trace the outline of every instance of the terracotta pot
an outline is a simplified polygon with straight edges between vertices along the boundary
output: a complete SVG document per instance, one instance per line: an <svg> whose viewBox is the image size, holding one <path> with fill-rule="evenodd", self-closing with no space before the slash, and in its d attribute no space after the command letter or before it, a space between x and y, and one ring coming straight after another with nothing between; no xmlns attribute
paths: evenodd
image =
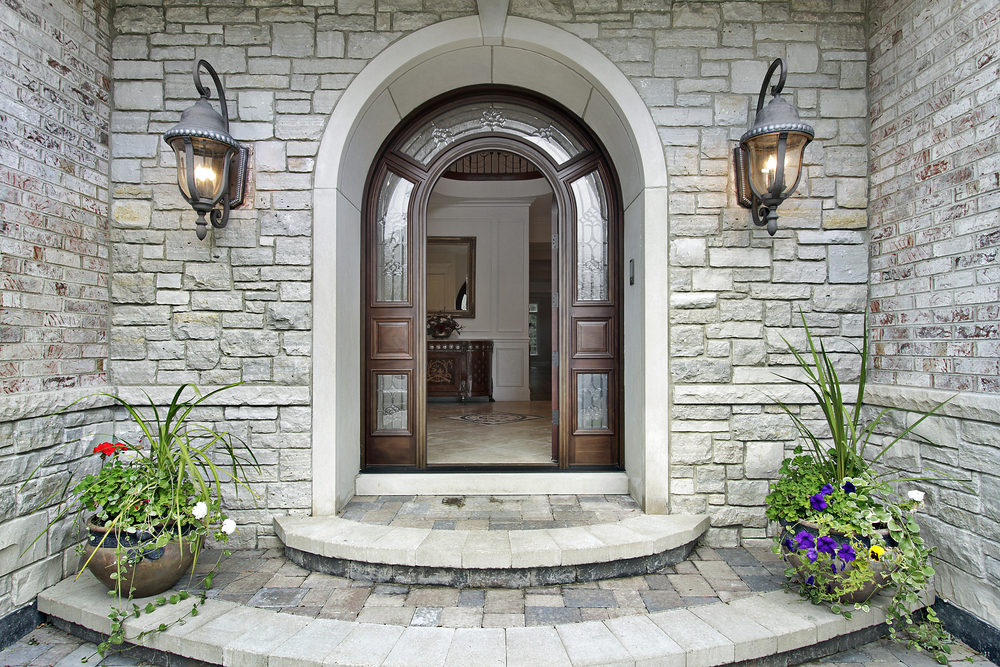
<svg viewBox="0 0 1000 667"><path fill-rule="evenodd" d="M883 569L883 562L874 561L870 563L873 575L861 588L842 594L838 601L845 603L863 603L891 583L890 578L892 569ZM819 533L819 524L807 521L800 521L796 523L784 525L785 531L781 538L783 558L796 572L797 580L802 581L809 574L804 571L803 560L797 553L788 549L784 544L785 537L793 537L803 530L817 537ZM841 572L825 574L831 588L828 590L835 590L839 582L846 579L854 568L853 562L849 562ZM839 533L831 533L828 535L841 544L847 541L863 544L866 551L870 546L870 540L866 537L858 535L847 535ZM889 536L889 531L887 529L878 531L883 537L890 548L897 545ZM863 550L856 557L868 557Z"/></svg>
<svg viewBox="0 0 1000 667"><path fill-rule="evenodd" d="M115 558L119 541L124 551L124 557L130 559L139 558L138 562L123 567L120 580L123 584L121 594L127 596L129 587L134 587L133 597L140 598L159 594L169 589L186 573L191 572L196 548L200 548L200 538L193 540L184 535L179 539L175 536L163 547L155 547L156 535L142 531L132 533L113 531L91 523L87 525L89 533L83 556L89 570L109 589L119 591L119 585L112 576L116 571Z"/></svg>

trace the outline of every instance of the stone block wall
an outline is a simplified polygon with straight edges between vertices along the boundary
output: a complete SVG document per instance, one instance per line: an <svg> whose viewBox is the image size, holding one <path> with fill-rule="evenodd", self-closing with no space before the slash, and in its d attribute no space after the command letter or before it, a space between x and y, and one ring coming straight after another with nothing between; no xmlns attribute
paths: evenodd
<svg viewBox="0 0 1000 667"><path fill-rule="evenodd" d="M914 440L900 443L893 458L898 465L945 471L957 481L920 485L929 493L922 522L930 542L938 547L937 592L995 626L1000 615L1000 434L1000 324L1000 263L996 260L1000 239L1000 9L995 2L948 3L937 0L875 0L870 8L871 180L871 320L874 386L868 400L876 405L926 409L948 398L943 417L922 426L921 434L936 444Z"/></svg>
<svg viewBox="0 0 1000 667"><path fill-rule="evenodd" d="M802 342L800 312L833 349L846 350L862 336L867 274L867 125L865 15L861 0L758 2L513 2L509 13L556 24L598 48L633 81L658 125L670 174L671 281L671 348L675 402L671 439L673 511L713 514L712 544L766 536L762 499L786 447L793 446L794 434L760 386L772 382L783 399L800 398L765 368L786 366L790 359L781 336ZM310 387L312 174L319 137L341 92L372 57L407 32L448 18L477 13L472 0L428 0L399 3L263 3L237 9L195 1L120 3L115 14L112 192L113 246L111 369L115 384L160 385L189 381L209 385L239 380L269 380L286 387ZM209 59L224 78L235 137L253 145L253 200L206 242L196 241L192 213L175 187L174 158L159 137L195 99L190 70L195 57ZM783 206L776 238L753 228L747 211L735 205L730 151L745 130L769 61L784 56L791 67L785 94L817 129L797 196ZM249 439L279 443L287 432L280 416L274 423L254 422ZM269 492L268 511L303 511L309 507Z"/></svg>
<svg viewBox="0 0 1000 667"><path fill-rule="evenodd" d="M102 385L106 383L108 308L108 243L107 214L111 77L109 57L111 9L108 0L98 0L82 5L70 2L28 3L9 0L0 4L0 261L0 394Z"/></svg>
<svg viewBox="0 0 1000 667"><path fill-rule="evenodd" d="M646 102L659 131L669 173L670 279L670 342L672 407L670 511L708 513L713 521L705 540L721 547L767 536L763 499L786 451L795 445L796 434L788 419L775 408L774 397L793 404L809 400L771 371L787 373L793 360L782 337L801 347L804 340L801 312L810 328L835 352L850 352L862 336L867 290L867 122L865 8L861 1L781 2L677 2L541 3L512 1L511 13L554 22L587 40L621 68ZM731 151L750 124L766 68L775 57L785 57L789 70L784 95L816 130L816 140L806 149L804 173L795 196L781 206L776 237L753 227L748 211L736 206ZM857 363L844 374L856 377Z"/></svg>

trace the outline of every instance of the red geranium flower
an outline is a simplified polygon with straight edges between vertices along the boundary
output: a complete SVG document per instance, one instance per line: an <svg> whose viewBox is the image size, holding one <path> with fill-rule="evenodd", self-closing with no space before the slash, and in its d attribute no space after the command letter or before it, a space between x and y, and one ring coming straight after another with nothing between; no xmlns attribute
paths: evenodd
<svg viewBox="0 0 1000 667"><path fill-rule="evenodd" d="M125 450L129 447L122 443L115 443L105 442L95 447L93 451L95 453L99 453L103 456L113 455L120 450Z"/></svg>

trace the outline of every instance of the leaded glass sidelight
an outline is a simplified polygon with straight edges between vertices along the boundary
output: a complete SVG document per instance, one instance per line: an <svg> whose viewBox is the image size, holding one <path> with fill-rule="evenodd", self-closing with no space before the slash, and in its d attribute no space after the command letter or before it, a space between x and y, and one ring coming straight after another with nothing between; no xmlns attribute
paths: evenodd
<svg viewBox="0 0 1000 667"><path fill-rule="evenodd" d="M408 431L408 376L404 374L376 374L376 431Z"/></svg>
<svg viewBox="0 0 1000 667"><path fill-rule="evenodd" d="M529 107L509 102L480 102L457 107L436 117L419 128L402 146L402 152L424 164L429 164L439 153L460 140L473 135L483 133L503 134L517 137L534 145L544 152L557 164L562 164L584 151L584 145L564 125L552 118Z"/></svg>
<svg viewBox="0 0 1000 667"><path fill-rule="evenodd" d="M608 205L602 177L595 171L573 182L572 188L576 204L577 220L576 240L577 248L577 301L609 301L609 253L608 238L609 222Z"/></svg>
<svg viewBox="0 0 1000 667"><path fill-rule="evenodd" d="M391 172L387 172L379 192L375 230L376 290L376 302L408 302L408 262L409 254L408 217L409 205L414 184Z"/></svg>
<svg viewBox="0 0 1000 667"><path fill-rule="evenodd" d="M609 429L609 373L578 373L577 378L577 429Z"/></svg>

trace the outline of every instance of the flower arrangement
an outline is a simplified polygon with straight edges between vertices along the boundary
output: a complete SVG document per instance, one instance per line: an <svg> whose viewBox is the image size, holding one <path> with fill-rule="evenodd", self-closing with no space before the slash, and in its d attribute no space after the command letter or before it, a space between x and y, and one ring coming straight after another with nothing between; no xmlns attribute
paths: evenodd
<svg viewBox="0 0 1000 667"><path fill-rule="evenodd" d="M111 634L98 647L101 654L124 641L124 621L129 617L165 604L175 604L190 597L186 591L158 597L143 609L130 602L140 583L140 566L146 559L159 559L172 541L176 552L190 556L166 585L153 587L160 591L170 587L189 565L193 573L204 538L208 535L223 543L236 531L235 521L222 513L222 484L230 482L249 491L245 467L260 471L254 453L237 437L191 422L192 411L211 397L242 383L234 383L203 394L194 385L180 385L164 412L147 396L149 407L141 409L115 394L100 392L94 395L108 397L124 409L139 432L139 441L102 442L91 451L100 456L101 469L65 486L55 518L46 526L46 531L71 512L89 513L90 537L78 550L85 555L82 567L88 567L110 588L118 603L111 606ZM101 546L113 549L109 565L96 557ZM213 570L204 579L205 588L211 588ZM193 397L181 398L190 387ZM197 601L190 614L197 614Z"/></svg>
<svg viewBox="0 0 1000 667"><path fill-rule="evenodd" d="M778 401L806 444L808 452L799 444L791 457L784 460L767 497L767 517L783 526L775 537L774 551L783 554L790 567L785 571L790 581L798 581L800 594L816 603L829 602L832 610L851 618L845 603L867 610L868 599L884 586L895 588L886 613L891 637L895 639L899 630L909 633L909 643L931 650L940 663L947 664L948 638L932 608L925 609L922 620L914 613L935 572L929 558L933 550L922 539L914 514L923 506L924 492L915 489L902 496L897 487L920 480L942 479L921 474L895 479L875 467L885 453L943 405L936 406L879 447L873 440L889 410L884 409L865 423L863 412L863 397L867 377L868 337L859 352L861 364L857 398L853 405L847 402L835 367L821 341L817 346L803 318L810 359L803 356L786 341L806 379L780 377L808 388L816 398L830 433L828 439L812 429L795 410ZM865 449L875 452L866 460Z"/></svg>
<svg viewBox="0 0 1000 667"><path fill-rule="evenodd" d="M428 335L437 338L448 338L453 332L462 330L463 326L452 316L444 314L432 314L427 316L427 329Z"/></svg>

